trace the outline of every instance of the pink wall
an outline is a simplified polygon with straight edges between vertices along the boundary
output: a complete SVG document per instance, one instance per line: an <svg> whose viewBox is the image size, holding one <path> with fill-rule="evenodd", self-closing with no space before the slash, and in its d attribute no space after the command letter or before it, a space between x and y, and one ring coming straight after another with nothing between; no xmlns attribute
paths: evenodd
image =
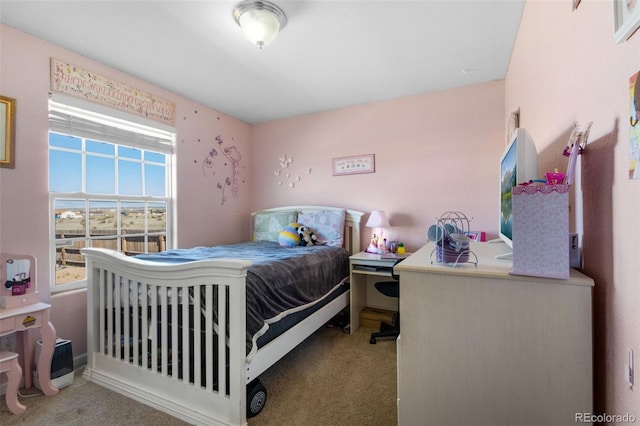
<svg viewBox="0 0 640 426"><path fill-rule="evenodd" d="M296 204L322 204L340 206L366 211L381 209L387 213L391 226L386 236L405 242L409 251L413 251L426 243L425 230L445 211L461 211L473 219L471 229L486 231L495 236L497 231L498 213L499 158L505 146L504 127L504 82L493 82L463 88L374 103L254 125L252 138L253 176L256 183L251 208ZM332 177L332 158L375 153L375 173ZM285 155L294 159L293 163L277 177L273 172L281 169L278 158ZM294 188L287 186L293 180Z"/></svg>
<svg viewBox="0 0 640 426"><path fill-rule="evenodd" d="M473 218L472 229L496 233L498 171L496 161L504 146L505 114L520 107L522 126L528 129L537 143L542 171L566 167L566 159L560 156L574 122L594 121L588 148L580 160L583 170L572 205L574 228L583 234L585 272L595 279L594 300L596 413L630 413L640 416L640 396L627 388L622 375L628 347L640 352L639 264L636 254L640 181L628 180L628 78L640 70L640 33L620 45L613 42L613 9L610 1L582 0L577 10L572 12L570 2L528 1L506 80L298 117L251 126L125 74L5 26L0 25L0 94L18 99L16 169L0 169L0 251L31 253L38 258L39 289L52 304L52 314L59 336L73 339L77 355L87 342L83 321L86 311L84 291L49 296L47 157L47 94L49 90L49 57L56 57L174 101L177 107L178 245L184 247L233 241L248 237L248 212L255 209L296 203L339 205L362 210L385 209L391 221L388 237L406 241L411 251L425 243L424 230L445 210L461 210ZM217 186L230 171L222 165L203 171L202 164L212 147L222 148L214 139L220 134L224 146L236 145L241 153L239 194L222 204L221 193ZM368 153L376 154L376 173L336 177L331 176L331 158ZM295 159L288 170L292 178L274 175L280 155ZM295 188L287 186L293 178Z"/></svg>
<svg viewBox="0 0 640 426"><path fill-rule="evenodd" d="M75 354L82 354L86 345L86 331L83 324L86 317L85 291L59 294L49 297L49 215L47 131L48 125L49 59L54 57L175 102L177 139L176 162L177 188L179 194L177 214L178 246L186 247L235 241L249 226L248 214L251 188L251 156L249 150L250 126L244 122L204 107L174 94L6 26L0 24L0 38L2 45L0 52L0 94L17 100L15 169L0 169L0 251L14 254L29 253L37 258L38 288L44 300L52 303L52 319L59 336L73 340ZM227 200L222 206L221 192L216 185L230 175L230 166L224 166L223 147L236 146L241 154L239 191L235 197L226 188ZM221 154L214 162L216 174L204 173L202 164L214 146ZM221 135L222 146L214 139Z"/></svg>
<svg viewBox="0 0 640 426"><path fill-rule="evenodd" d="M0 94L18 99L16 169L0 169L0 251L31 253L38 258L39 289L53 305L52 315L60 336L73 339L76 352L80 354L86 341L84 326L77 326L85 316L84 291L48 296L48 286L47 97L49 89L49 57L56 57L177 102L177 124L178 244L183 247L232 241L249 236L247 213L254 209L295 203L341 205L361 210L386 209L392 224L388 237L405 240L411 250L423 245L425 228L446 210L460 210L473 217L472 228L496 233L497 158L504 147L505 112L521 109L521 125L529 130L537 143L542 171L567 165L559 154L567 141L572 123L594 121L589 146L581 160L583 170L573 208L576 229L583 233L585 271L596 280L594 295L596 413L640 415L640 396L627 388L622 375L628 347L640 352L640 323L637 246L640 181L627 179L628 153L629 77L640 70L640 33L621 45L613 43L613 10L611 1L582 0L577 10L572 12L570 2L556 2L528 0L506 81L497 82L287 119L251 126L125 74L5 26L0 25ZM236 145L242 154L240 193L223 204L217 184L229 171L219 164L216 175L203 172L202 162L220 134L225 146ZM376 153L376 174L331 177L332 157ZM273 172L279 168L278 157L285 154L294 159L289 172L300 179L292 189L284 176L276 177Z"/></svg>
<svg viewBox="0 0 640 426"><path fill-rule="evenodd" d="M582 176L576 185L577 195L572 205L576 229L583 232L584 269L596 282L594 293L594 333L595 413L640 415L640 394L630 390L624 379L624 368L628 347L636 350L636 364L640 358L640 299L638 250L640 181L628 179L629 153L629 78L640 70L640 32L622 44L614 44L613 2L582 0L577 10L572 12L570 2L529 1L526 5L506 81L506 111L521 109L521 125L531 131L536 142L544 171L556 167L566 168L566 160L560 154L568 139L572 124L593 121L589 144L581 158Z"/></svg>
<svg viewBox="0 0 640 426"><path fill-rule="evenodd" d="M85 316L84 291L49 295L47 105L49 86L49 58L54 57L176 102L178 210L177 214L178 246L187 247L236 241L249 237L249 212L256 209L288 204L328 204L363 210L385 209L392 225L386 236L404 241L410 251L425 244L425 229L442 213L449 210L462 211L473 218L472 229L496 233L498 171L497 160L504 146L504 82L496 82L299 117L252 126L51 44L2 25L0 33L3 42L0 54L0 90L3 95L17 99L16 169L0 169L0 250L15 253L30 253L38 258L38 284L43 300L52 302L52 317L60 336L74 340L77 353L81 353L86 343L86 333L77 320ZM376 173L336 177L331 176L331 158L370 153L376 154ZM235 145L240 153L238 195L234 196L223 180L231 174L229 161L224 161L223 149ZM290 168L291 178L276 177L273 172L279 168L278 158L284 154L295 159ZM212 168L202 167L213 147L219 151ZM223 205L218 183L222 183L227 197ZM287 184L298 177L292 189Z"/></svg>

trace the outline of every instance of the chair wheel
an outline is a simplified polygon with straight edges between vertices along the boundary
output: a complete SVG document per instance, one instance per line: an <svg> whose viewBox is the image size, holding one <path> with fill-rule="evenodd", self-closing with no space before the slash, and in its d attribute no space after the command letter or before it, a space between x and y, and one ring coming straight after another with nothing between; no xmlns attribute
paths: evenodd
<svg viewBox="0 0 640 426"><path fill-rule="evenodd" d="M375 337L371 337L370 340L370 344L376 344L377 342L376 343L376 339Z"/></svg>
<svg viewBox="0 0 640 426"><path fill-rule="evenodd" d="M256 380L247 387L247 418L253 417L259 414L265 406L267 398L267 391L263 384L258 380Z"/></svg>

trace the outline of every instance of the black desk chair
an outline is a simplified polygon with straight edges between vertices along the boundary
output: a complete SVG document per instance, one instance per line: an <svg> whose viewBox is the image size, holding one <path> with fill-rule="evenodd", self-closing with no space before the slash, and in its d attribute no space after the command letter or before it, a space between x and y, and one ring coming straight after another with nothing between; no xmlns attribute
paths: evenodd
<svg viewBox="0 0 640 426"><path fill-rule="evenodd" d="M377 344L376 339L390 337L397 338L400 333L400 314L399 309L394 322L395 323L391 324L384 322L381 323L380 331L372 333L370 339L370 344ZM395 281L384 281L375 283L376 289L383 294L390 297L399 298L399 276L392 272L392 275Z"/></svg>

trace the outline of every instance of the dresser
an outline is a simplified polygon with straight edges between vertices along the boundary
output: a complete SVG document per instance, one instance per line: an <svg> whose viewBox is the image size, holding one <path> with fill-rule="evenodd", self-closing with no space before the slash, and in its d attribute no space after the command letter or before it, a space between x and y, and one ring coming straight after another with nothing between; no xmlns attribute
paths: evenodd
<svg viewBox="0 0 640 426"><path fill-rule="evenodd" d="M593 280L573 269L568 280L549 279L511 274L511 261L495 257L511 250L503 243L472 243L471 249L477 256L478 264L466 263L453 267L435 262L434 244L428 244L394 267L400 278L400 311L402 316L401 335L398 341L398 425L494 425L498 424L539 425L575 424L576 413L592 413L592 296Z"/></svg>

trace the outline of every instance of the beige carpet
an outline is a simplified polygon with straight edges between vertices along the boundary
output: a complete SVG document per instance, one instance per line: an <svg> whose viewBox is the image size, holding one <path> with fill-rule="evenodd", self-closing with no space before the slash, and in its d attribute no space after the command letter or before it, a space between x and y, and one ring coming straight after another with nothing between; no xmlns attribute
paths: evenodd
<svg viewBox="0 0 640 426"><path fill-rule="evenodd" d="M267 403L261 414L248 420L249 426L288 425L350 425L385 426L396 425L396 361L395 340L379 340L377 345L369 345L369 333L374 330L361 328L353 335L349 335L336 328L325 327L321 329L261 376L268 393ZM54 397L37 396L30 398L21 397L19 401L28 407L24 414L15 416L9 412L4 403L0 404L0 422L3 426L16 425L93 425L154 425L161 426L182 425L186 423L99 386L84 380L78 370L73 386L64 388ZM20 390L25 394L37 394L37 388L28 391Z"/></svg>

